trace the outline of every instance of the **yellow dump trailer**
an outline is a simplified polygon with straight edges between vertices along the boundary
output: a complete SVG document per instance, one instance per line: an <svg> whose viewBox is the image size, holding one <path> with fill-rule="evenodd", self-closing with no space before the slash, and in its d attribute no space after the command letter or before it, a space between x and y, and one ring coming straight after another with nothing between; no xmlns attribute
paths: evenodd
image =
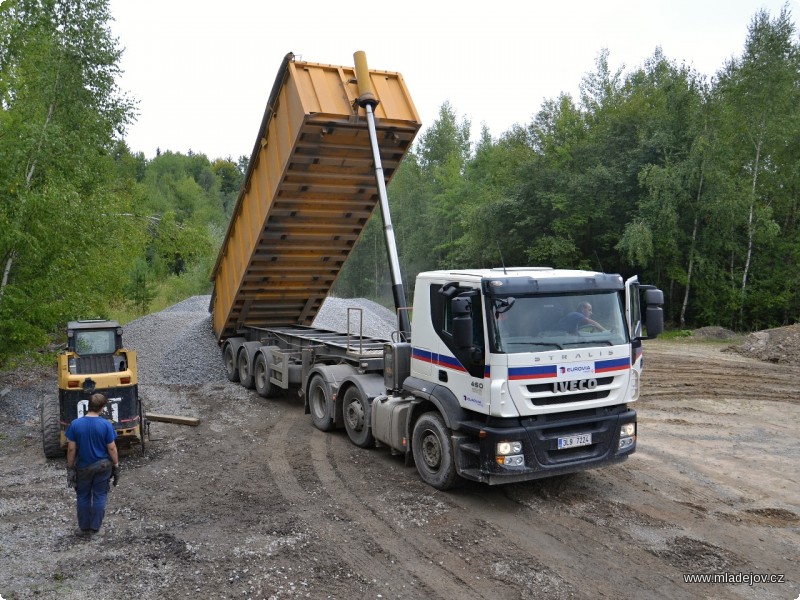
<svg viewBox="0 0 800 600"><path fill-rule="evenodd" d="M379 200L369 134L364 110L357 102L359 94L354 67L298 62L291 53L284 58L272 89L245 178L212 275L214 286L212 301L213 324L218 340L226 339L246 327L310 325ZM369 69L369 77L377 102L374 115L385 182L389 182L420 128L420 120L401 74Z"/></svg>

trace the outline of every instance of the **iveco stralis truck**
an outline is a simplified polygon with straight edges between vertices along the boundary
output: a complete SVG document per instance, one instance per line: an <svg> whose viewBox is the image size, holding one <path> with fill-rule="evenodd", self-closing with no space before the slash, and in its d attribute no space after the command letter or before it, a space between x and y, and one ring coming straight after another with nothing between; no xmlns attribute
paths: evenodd
<svg viewBox="0 0 800 600"><path fill-rule="evenodd" d="M662 291L615 274L543 268L501 268L427 272L417 275L412 309L406 305L385 187L408 149L420 123L401 76L396 73L368 70L363 53L355 53L355 68L295 62L291 54L284 59L271 95L239 198L212 276L214 282L211 309L228 376L266 397L296 388L315 426L324 431L343 426L352 442L361 447L385 446L415 465L423 481L439 489L449 489L465 479L494 484L530 480L624 461L636 449L637 415L630 405L639 398L644 330L652 338L663 330ZM313 328L311 323L372 211L380 203L398 323L391 341L361 336L359 312L349 311L347 333Z"/></svg>

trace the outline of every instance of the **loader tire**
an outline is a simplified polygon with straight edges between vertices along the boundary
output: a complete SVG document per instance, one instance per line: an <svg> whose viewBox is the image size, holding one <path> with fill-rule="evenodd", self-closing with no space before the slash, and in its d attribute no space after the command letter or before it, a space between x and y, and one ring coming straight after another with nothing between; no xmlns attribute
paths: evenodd
<svg viewBox="0 0 800 600"><path fill-rule="evenodd" d="M139 406L139 432L140 450L141 456L145 456L146 454L145 429L146 431L146 420L143 405L140 401Z"/></svg>
<svg viewBox="0 0 800 600"><path fill-rule="evenodd" d="M47 458L59 458L64 456L65 452L60 443L60 412L59 401L57 397L48 397L41 402L41 418L42 440L44 453Z"/></svg>

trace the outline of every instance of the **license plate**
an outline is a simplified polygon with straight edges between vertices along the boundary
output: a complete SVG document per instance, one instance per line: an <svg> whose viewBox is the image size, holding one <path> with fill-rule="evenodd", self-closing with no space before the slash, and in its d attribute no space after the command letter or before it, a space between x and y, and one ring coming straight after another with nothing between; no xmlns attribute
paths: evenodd
<svg viewBox="0 0 800 600"><path fill-rule="evenodd" d="M581 434L562 437L558 437L558 449L564 449L584 446L592 444L592 436L591 432L586 434Z"/></svg>

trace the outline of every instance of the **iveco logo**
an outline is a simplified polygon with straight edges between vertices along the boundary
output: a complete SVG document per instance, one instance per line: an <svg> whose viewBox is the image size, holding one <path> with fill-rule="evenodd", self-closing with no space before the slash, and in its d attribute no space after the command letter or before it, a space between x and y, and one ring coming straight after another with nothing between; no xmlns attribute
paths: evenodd
<svg viewBox="0 0 800 600"><path fill-rule="evenodd" d="M559 393L571 391L581 391L592 390L596 388L598 384L596 379L589 379L585 380L559 381L553 383L553 393Z"/></svg>

